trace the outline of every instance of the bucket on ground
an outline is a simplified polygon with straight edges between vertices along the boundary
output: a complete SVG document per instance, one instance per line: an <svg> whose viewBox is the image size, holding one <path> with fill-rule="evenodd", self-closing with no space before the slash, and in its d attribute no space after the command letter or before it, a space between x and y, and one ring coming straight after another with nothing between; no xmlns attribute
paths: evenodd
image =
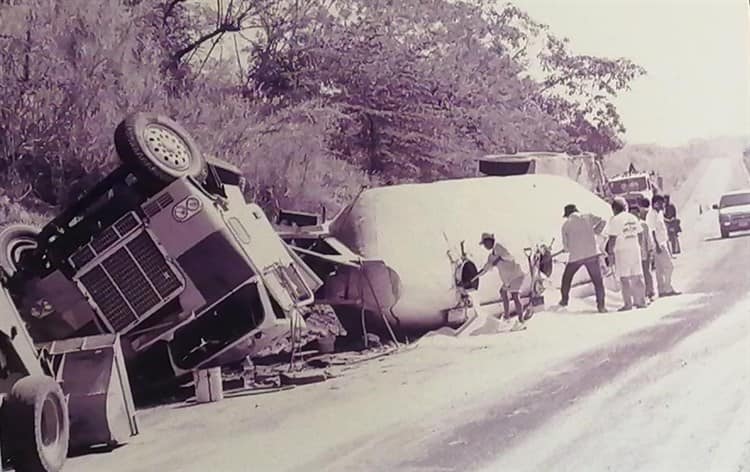
<svg viewBox="0 0 750 472"><path fill-rule="evenodd" d="M194 379L196 398L196 402L201 403L216 402L224 399L223 389L222 374L220 366L212 368L195 371L193 375Z"/></svg>
<svg viewBox="0 0 750 472"><path fill-rule="evenodd" d="M335 350L335 346L336 336L331 335L322 337L317 340L318 348L321 353L333 353Z"/></svg>

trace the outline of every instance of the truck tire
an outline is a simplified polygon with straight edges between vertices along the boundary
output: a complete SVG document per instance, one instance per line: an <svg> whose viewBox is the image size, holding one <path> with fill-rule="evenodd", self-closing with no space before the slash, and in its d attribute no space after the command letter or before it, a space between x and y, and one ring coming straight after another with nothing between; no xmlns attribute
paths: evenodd
<svg viewBox="0 0 750 472"><path fill-rule="evenodd" d="M165 183L169 183L179 178L190 176L202 180L207 176L207 166L204 158L192 137L181 125L167 117L151 113L138 112L126 117L117 127L114 135L115 149L122 162L148 174Z"/></svg>
<svg viewBox="0 0 750 472"><path fill-rule="evenodd" d="M3 427L12 429L12 434L8 436L10 459L17 472L57 472L61 470L67 457L69 441L69 419L67 405L61 388L52 378L44 376L29 376L21 379L15 383L3 407Z"/></svg>
<svg viewBox="0 0 750 472"><path fill-rule="evenodd" d="M19 268L20 256L23 251L36 249L37 245L36 237L39 235L39 230L33 226L20 223L13 223L5 226L0 230L0 266L11 276L17 272Z"/></svg>

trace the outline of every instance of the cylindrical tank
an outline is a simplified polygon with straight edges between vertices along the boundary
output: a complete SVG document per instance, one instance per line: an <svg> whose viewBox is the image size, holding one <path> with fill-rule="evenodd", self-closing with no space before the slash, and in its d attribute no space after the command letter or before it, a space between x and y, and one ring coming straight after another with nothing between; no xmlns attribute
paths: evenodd
<svg viewBox="0 0 750 472"><path fill-rule="evenodd" d="M486 177L384 187L364 191L355 202L341 212L330 225L331 234L365 258L381 259L398 274L401 282L401 294L392 311L402 329L431 329L445 324L445 311L459 303L459 294L455 282L456 263L461 257L461 241L465 242L466 255L481 269L489 253L478 243L482 232L495 233L496 241L507 247L526 271L528 266L524 248L554 241L552 253L561 250L561 227L563 223L563 207L569 203L576 204L582 213L592 213L606 219L612 215L608 204L582 186L567 178L553 175L532 174L503 177ZM483 304L497 300L500 281L496 269L482 277L477 296ZM557 264L552 276L555 286L559 286L562 266ZM584 277L583 269L577 278Z"/></svg>

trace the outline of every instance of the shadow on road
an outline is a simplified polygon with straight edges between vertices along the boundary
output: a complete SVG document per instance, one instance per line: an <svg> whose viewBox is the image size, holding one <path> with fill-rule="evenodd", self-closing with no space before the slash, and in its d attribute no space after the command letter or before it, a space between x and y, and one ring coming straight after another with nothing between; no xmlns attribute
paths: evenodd
<svg viewBox="0 0 750 472"><path fill-rule="evenodd" d="M748 233L744 233L736 235L732 235L727 238L723 238L719 236L715 236L709 237L704 239L705 242L711 242L727 240L734 239L745 238L750 237L750 232L746 232Z"/></svg>

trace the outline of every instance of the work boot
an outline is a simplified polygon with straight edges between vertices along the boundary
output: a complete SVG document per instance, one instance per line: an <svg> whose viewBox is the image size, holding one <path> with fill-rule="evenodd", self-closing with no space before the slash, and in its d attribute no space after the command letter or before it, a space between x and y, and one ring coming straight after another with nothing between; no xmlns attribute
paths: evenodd
<svg viewBox="0 0 750 472"><path fill-rule="evenodd" d="M621 312L623 312L632 310L633 307L631 306L623 306L616 311Z"/></svg>

